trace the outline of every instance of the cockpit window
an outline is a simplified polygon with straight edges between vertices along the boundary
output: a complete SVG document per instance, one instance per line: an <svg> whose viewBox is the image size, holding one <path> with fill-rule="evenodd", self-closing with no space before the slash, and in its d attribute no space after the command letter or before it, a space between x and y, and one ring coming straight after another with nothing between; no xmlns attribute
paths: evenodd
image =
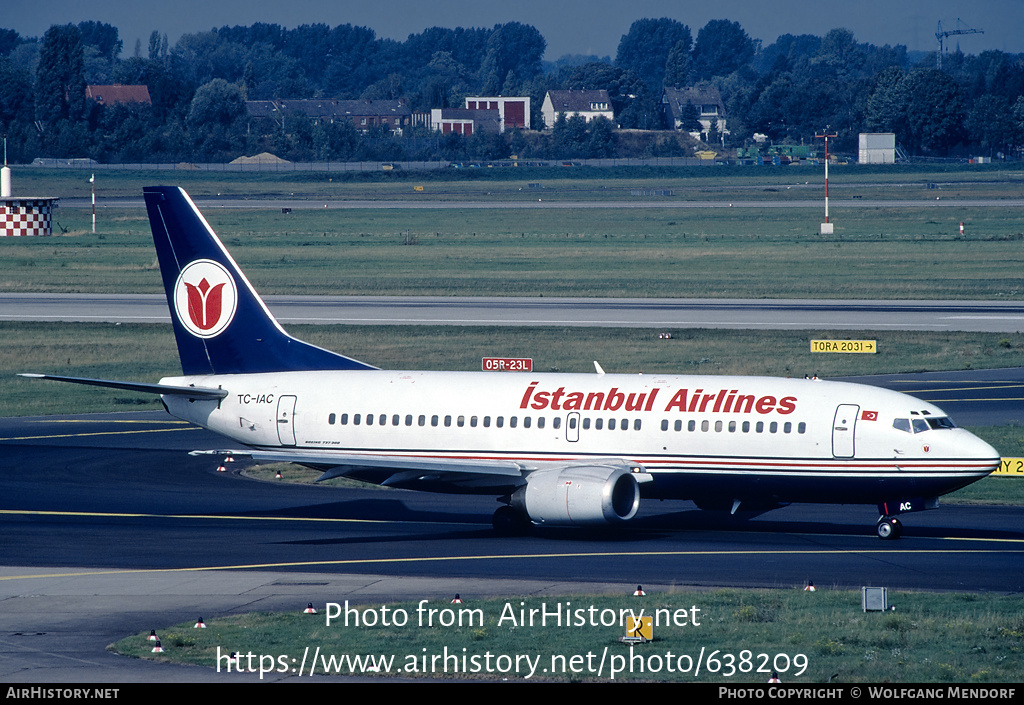
<svg viewBox="0 0 1024 705"><path fill-rule="evenodd" d="M930 417L928 418L915 418L911 419L903 418L895 418L893 424L893 428L909 433L921 433L929 430L948 429L957 428L952 420L947 417Z"/></svg>

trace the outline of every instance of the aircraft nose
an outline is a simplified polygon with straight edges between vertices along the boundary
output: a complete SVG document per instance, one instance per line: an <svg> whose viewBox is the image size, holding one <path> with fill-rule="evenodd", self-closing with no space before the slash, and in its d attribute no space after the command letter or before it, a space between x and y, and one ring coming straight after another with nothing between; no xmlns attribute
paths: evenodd
<svg viewBox="0 0 1024 705"><path fill-rule="evenodd" d="M1001 455L998 450L984 440L973 434L965 431L964 436L958 443L958 450L966 457L974 459L992 459L998 464Z"/></svg>

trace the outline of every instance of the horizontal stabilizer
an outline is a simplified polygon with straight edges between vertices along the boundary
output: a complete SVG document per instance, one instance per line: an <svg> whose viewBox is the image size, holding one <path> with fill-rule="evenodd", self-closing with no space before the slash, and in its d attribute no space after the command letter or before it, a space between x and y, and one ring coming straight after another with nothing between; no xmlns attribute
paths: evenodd
<svg viewBox="0 0 1024 705"><path fill-rule="evenodd" d="M182 396L192 399L222 399L228 395L227 390L221 389L141 383L61 376L30 373L22 373L18 376L37 379L42 379L111 388L122 389L135 392Z"/></svg>

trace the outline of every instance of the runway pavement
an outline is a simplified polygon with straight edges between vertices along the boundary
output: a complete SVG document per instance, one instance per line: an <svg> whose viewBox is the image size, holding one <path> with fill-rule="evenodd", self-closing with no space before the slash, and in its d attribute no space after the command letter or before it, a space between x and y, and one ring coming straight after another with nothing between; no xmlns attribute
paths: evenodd
<svg viewBox="0 0 1024 705"><path fill-rule="evenodd" d="M1024 303L1004 301L927 301L755 299L660 299L505 297L267 296L265 300L277 319L284 324L534 326L676 328L971 331L1012 333L1024 330ZM0 293L0 320L100 322L170 322L166 300L162 294L92 294Z"/></svg>
<svg viewBox="0 0 1024 705"><path fill-rule="evenodd" d="M196 204L202 209L259 209L278 210L282 208L299 209L437 209L512 210L535 209L706 209L710 208L799 209L821 209L821 199L707 200L571 200L552 195L545 198L545 191L541 190L521 200L468 200L461 194L449 200L403 199L366 199L267 198L263 199L195 197ZM1024 206L1024 199L949 198L929 196L917 199L832 199L829 206L835 210L877 208L1018 208ZM144 208L143 198L107 198L98 202L98 208ZM61 199L60 206L67 208L90 208L90 200L82 198Z"/></svg>

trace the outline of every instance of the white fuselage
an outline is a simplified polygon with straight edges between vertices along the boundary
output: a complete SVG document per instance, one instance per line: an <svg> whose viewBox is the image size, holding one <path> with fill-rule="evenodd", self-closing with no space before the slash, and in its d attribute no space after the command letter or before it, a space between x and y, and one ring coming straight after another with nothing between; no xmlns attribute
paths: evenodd
<svg viewBox="0 0 1024 705"><path fill-rule="evenodd" d="M645 496L744 501L873 503L905 497L936 497L986 475L999 465L998 452L970 433L952 426L938 407L903 394L870 386L813 380L758 377L375 371L299 372L170 378L161 383L226 389L230 394L219 402L163 397L170 412L252 448L292 448L324 459L317 464L330 465L335 454L348 464L359 454L460 463L501 460L516 463L524 472L615 457L646 471L654 480L643 487Z"/></svg>

